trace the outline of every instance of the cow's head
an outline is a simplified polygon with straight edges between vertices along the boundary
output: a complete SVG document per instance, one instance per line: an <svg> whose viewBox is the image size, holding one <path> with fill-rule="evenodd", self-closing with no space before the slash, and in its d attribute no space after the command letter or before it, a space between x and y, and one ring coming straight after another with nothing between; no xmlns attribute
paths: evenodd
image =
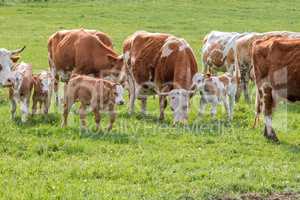
<svg viewBox="0 0 300 200"><path fill-rule="evenodd" d="M14 63L16 63L20 57L19 54L25 49L25 45L23 48L12 51L7 50L2 48L0 50L0 84L1 86L5 86L5 83L8 83L8 78L11 78L11 69Z"/></svg>
<svg viewBox="0 0 300 200"><path fill-rule="evenodd" d="M124 88L121 86L123 85L117 84L114 86L114 91L115 103L118 105L123 105L125 101L124 100L123 96L124 92Z"/></svg>
<svg viewBox="0 0 300 200"><path fill-rule="evenodd" d="M170 105L171 109L173 112L174 120L174 124L178 122L181 122L186 123L188 118L188 113L189 101L190 97L193 93L193 91L191 91L183 89L174 89L169 92L160 93L157 95L164 96L168 96L168 97L170 100Z"/></svg>
<svg viewBox="0 0 300 200"><path fill-rule="evenodd" d="M205 78L204 74L198 73L196 73L193 77L192 81L193 83L193 89L202 90L204 87L205 82Z"/></svg>
<svg viewBox="0 0 300 200"><path fill-rule="evenodd" d="M43 93L48 93L51 88L52 81L52 77L50 73L45 71L44 71L39 75L39 79L41 80L41 89Z"/></svg>

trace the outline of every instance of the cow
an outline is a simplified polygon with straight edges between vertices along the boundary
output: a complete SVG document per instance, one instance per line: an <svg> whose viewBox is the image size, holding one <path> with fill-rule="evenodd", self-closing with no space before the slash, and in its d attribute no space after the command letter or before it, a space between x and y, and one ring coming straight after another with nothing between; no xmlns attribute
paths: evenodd
<svg viewBox="0 0 300 200"><path fill-rule="evenodd" d="M67 83L72 72L79 74L90 74L99 77L110 75L115 75L117 76L123 65L123 61L122 56L119 56L113 49L111 40L107 34L93 30L77 29L73 30L59 31L50 36L48 42L48 57L50 68L55 79L58 84L59 79L63 82ZM56 95L56 101L58 104L58 87L56 83L54 88Z"/></svg>
<svg viewBox="0 0 300 200"><path fill-rule="evenodd" d="M21 120L22 122L26 122L28 118L29 112L30 99L32 90L33 83L32 82L32 66L29 64L23 62L21 63L16 65L13 69L10 76L6 81L4 85L8 87L9 87L9 97L11 104L11 119L15 119L17 105L20 101L21 111Z"/></svg>
<svg viewBox="0 0 300 200"><path fill-rule="evenodd" d="M7 83L7 80L10 76L10 74L14 65L16 65L17 62L20 58L20 53L25 49L25 45L24 47L19 49L13 50L9 50L2 48L0 48L0 86L6 86L3 84Z"/></svg>
<svg viewBox="0 0 300 200"><path fill-rule="evenodd" d="M95 116L96 128L98 130L100 126L100 121L101 117L100 115L100 111L108 111L110 116L110 122L107 130L110 131L116 118L115 105L120 105L124 104L123 94L124 90L122 86L118 83L116 83L102 79L92 77L83 75L78 75L74 74L70 80L65 93L64 104L63 120L62 125L63 127L67 126L67 120L69 112L72 106L76 101L80 102L80 107L79 111L81 122L81 128L86 130L86 123L85 119L87 106L90 106Z"/></svg>
<svg viewBox="0 0 300 200"><path fill-rule="evenodd" d="M43 107L43 112L44 114L48 114L49 108L50 108L52 91L52 83L53 79L51 73L48 71L42 71L41 73L34 75L33 76L33 88L32 103L33 101L32 108L32 115L36 114L38 103L40 107L40 113L42 113L42 109Z"/></svg>
<svg viewBox="0 0 300 200"><path fill-rule="evenodd" d="M248 89L249 81L252 77L251 76L252 67L251 62L251 57L252 46L253 42L257 40L267 36L271 37L282 36L288 36L286 37L296 38L300 36L299 33L294 32L282 31L272 31L274 32L256 33L250 33L237 39L236 41L235 62L235 70L237 71L240 78L240 88L238 89L237 100L239 99L240 94L240 89L241 89L244 93L244 97L247 103L250 103L250 98Z"/></svg>
<svg viewBox="0 0 300 200"><path fill-rule="evenodd" d="M170 104L174 117L173 124L180 122L187 122L188 105L190 96L192 95L192 91L190 91L192 84L192 79L197 70L197 63L193 51L189 45L184 39L176 37L172 35L163 33L151 33L143 31L136 32L125 40L123 46L123 54L130 92L129 91L130 97L129 107L130 113L134 112L134 105L136 98L142 99L142 112L146 113L146 104L147 96L158 94L159 96L160 108L160 120L164 120L164 110L167 105L167 95L170 100Z"/></svg>
<svg viewBox="0 0 300 200"><path fill-rule="evenodd" d="M265 120L264 137L273 141L279 141L272 126L272 114L274 109L280 98L285 99L291 102L295 102L300 100L300 39L291 38L284 36L286 37L267 37L255 41L252 48L252 62L254 70L254 76L257 90L256 95L256 114L255 121L253 126L256 126L261 112L263 111Z"/></svg>
<svg viewBox="0 0 300 200"><path fill-rule="evenodd" d="M202 54L202 61L204 69L204 73L211 73L215 74L216 71L228 72L232 75L234 73L235 59L234 61L235 48L235 44L237 39L241 37L250 34L248 33L226 32L212 31L204 37L203 41Z"/></svg>
<svg viewBox="0 0 300 200"><path fill-rule="evenodd" d="M193 78L193 86L200 92L201 96L200 103L199 116L203 115L205 110L206 104L210 103L212 106L211 111L211 115L214 119L217 111L217 105L222 102L224 106L228 116L228 120L232 120L233 116L233 110L235 101L235 97L237 88L237 82L236 77L231 75L228 73L218 76L212 76L209 74L205 75L201 73L196 73Z"/></svg>

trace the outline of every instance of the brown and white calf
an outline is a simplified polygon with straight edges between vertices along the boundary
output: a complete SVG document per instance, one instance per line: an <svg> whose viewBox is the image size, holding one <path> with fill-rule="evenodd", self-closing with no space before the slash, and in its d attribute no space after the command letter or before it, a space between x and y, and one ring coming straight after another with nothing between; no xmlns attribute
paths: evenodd
<svg viewBox="0 0 300 200"><path fill-rule="evenodd" d="M21 111L21 120L22 122L26 122L29 114L29 108L30 100L32 89L32 66L28 64L22 62L22 63L16 65L13 70L10 76L5 83L6 86L9 86L9 98L11 102L11 115L12 119L14 119L16 114L17 103L21 102L20 103Z"/></svg>
<svg viewBox="0 0 300 200"><path fill-rule="evenodd" d="M263 111L265 119L265 124L264 135L265 137L274 141L278 141L276 134L272 127L272 114L276 105L280 99L285 99L291 102L300 101L300 39L294 39L287 37L267 37L254 42L252 50L252 62L254 70L255 80L257 89L256 96L256 116L254 126L255 127L258 121L261 111Z"/></svg>
<svg viewBox="0 0 300 200"><path fill-rule="evenodd" d="M32 103L33 101L32 109L32 113L34 116L35 112L36 114L38 103L40 107L40 114L42 111L42 107L43 109L43 113L47 115L50 107L51 101L52 87L52 83L53 79L51 73L47 71L42 71L42 72L38 74L33 76L33 90Z"/></svg>
<svg viewBox="0 0 300 200"><path fill-rule="evenodd" d="M193 84L196 88L196 90L200 91L201 96L199 114L200 116L204 114L206 105L211 104L212 105L211 112L211 117L215 117L217 110L217 105L222 102L223 102L229 120L232 120L233 116L233 112L237 87L237 84L235 76L231 76L230 74L226 73L220 76L215 76L205 75L200 73L196 73L193 78Z"/></svg>
<svg viewBox="0 0 300 200"><path fill-rule="evenodd" d="M110 123L107 129L111 130L116 117L115 104L120 105L124 104L123 94L124 90L120 84L105 80L88 76L82 75L74 75L70 80L66 90L64 101L64 109L62 126L66 126L69 112L72 106L76 101L80 102L80 106L79 111L81 122L81 128L86 128L86 120L85 122L86 114L86 110L89 105L95 116L96 128L98 130L100 126L100 121L101 117L100 115L100 111L108 111L110 116Z"/></svg>

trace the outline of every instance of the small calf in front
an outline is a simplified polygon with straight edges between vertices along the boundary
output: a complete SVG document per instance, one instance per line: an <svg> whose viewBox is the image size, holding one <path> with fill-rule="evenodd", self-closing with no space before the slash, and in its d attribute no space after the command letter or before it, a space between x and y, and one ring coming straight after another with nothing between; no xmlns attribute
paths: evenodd
<svg viewBox="0 0 300 200"><path fill-rule="evenodd" d="M111 130L116 117L115 104L120 105L124 104L123 94L124 90L120 84L105 80L91 77L83 75L74 75L69 82L65 93L64 104L63 120L62 125L64 128L67 124L67 120L69 112L72 106L76 101L80 102L79 115L80 113L81 128L86 129L86 110L88 106L90 106L95 118L96 126L97 131L100 127L100 122L101 118L100 111L108 111L110 118L110 122L107 129L109 131Z"/></svg>
<svg viewBox="0 0 300 200"><path fill-rule="evenodd" d="M38 103L40 108L40 113L42 113L42 109L43 107L43 112L44 114L48 114L49 106L50 108L52 89L52 77L50 72L46 71L42 71L42 72L38 74L33 76L33 94L32 99L33 103L32 108L32 115L36 114Z"/></svg>
<svg viewBox="0 0 300 200"><path fill-rule="evenodd" d="M232 120L233 116L233 109L235 101L235 97L237 86L236 78L226 73L220 76L215 76L205 75L200 73L196 73L193 78L193 85L196 89L200 91L201 94L199 114L200 116L204 113L206 105L209 103L212 105L211 112L211 117L215 117L217 110L217 105L222 102L223 102L229 120Z"/></svg>

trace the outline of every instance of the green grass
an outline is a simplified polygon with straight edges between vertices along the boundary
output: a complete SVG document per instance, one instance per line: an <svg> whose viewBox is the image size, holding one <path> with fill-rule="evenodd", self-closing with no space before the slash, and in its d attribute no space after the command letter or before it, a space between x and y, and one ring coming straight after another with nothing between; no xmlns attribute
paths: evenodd
<svg viewBox="0 0 300 200"><path fill-rule="evenodd" d="M280 104L273 121L282 144L274 144L267 141L262 137L262 126L256 129L251 128L254 117L254 105L246 105L242 100L235 108L235 117L231 124L224 121L224 112L218 114L218 120L211 120L207 109L207 116L201 119L197 118L197 113L199 97L193 98L189 122L188 126L171 127L171 109L167 108L167 119L162 123L158 123L158 99L151 98L148 106L149 114L144 117L139 114L128 116L126 106L118 108L118 118L111 133L79 133L79 117L74 114L70 116L70 126L65 129L60 128L60 112L53 107L49 117L38 116L31 119L25 124L21 124L19 118L15 121L10 120L9 107L6 89L0 89L0 199L167 199L175 200L182 196L189 196L195 199L212 199L227 194L235 196L248 192L268 193L286 191L300 191L300 144L299 105ZM186 39L194 49L199 63L201 42L204 35L211 30L232 31L261 31L282 30L299 31L300 1L277 1L199 0L173 1L169 0L155 1L110 0L96 1L49 1L45 2L41 1L0 1L0 28L0 47L17 48L25 44L27 48L23 55L22 60L33 64L34 72L47 68L47 40L49 35L58 30L82 27L101 30L108 33L112 37L117 51L121 53L121 46L124 39L137 30L142 30L171 33ZM91 114L89 120L92 130L94 126ZM102 126L107 125L108 118L104 117Z"/></svg>

